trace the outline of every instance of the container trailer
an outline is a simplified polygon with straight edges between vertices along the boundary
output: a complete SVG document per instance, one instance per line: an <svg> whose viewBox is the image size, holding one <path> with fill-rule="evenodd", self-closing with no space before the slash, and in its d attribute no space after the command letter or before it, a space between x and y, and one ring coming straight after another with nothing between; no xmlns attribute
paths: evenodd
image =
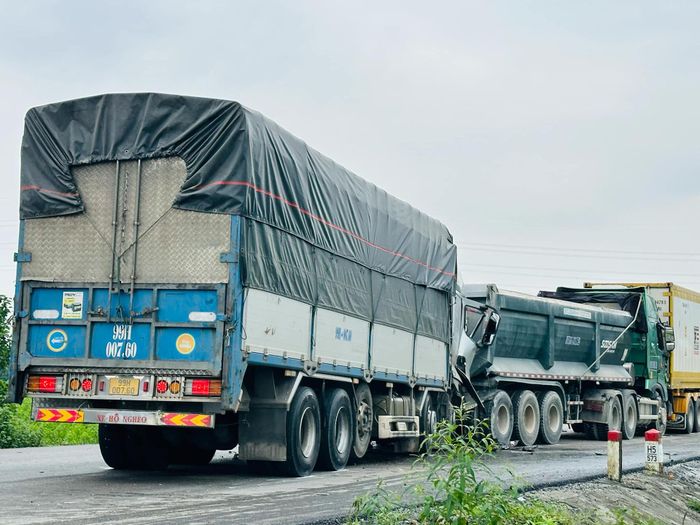
<svg viewBox="0 0 700 525"><path fill-rule="evenodd" d="M621 288L620 292L634 288L643 288L649 296L655 300L659 317L664 323L673 328L676 344L670 358L667 381L669 390L665 398L668 415L668 428L688 433L700 431L700 294L671 282L664 283L585 283L585 288L610 290Z"/></svg>
<svg viewBox="0 0 700 525"><path fill-rule="evenodd" d="M15 325L10 380L10 400L31 396L36 421L99 424L99 445L106 464L119 469L160 468L172 463L207 463L216 450L238 447L241 459L269 464L293 475L307 475L315 468L342 469L350 457L364 457L372 439L398 450L416 450L421 435L449 413L452 384L452 357L463 314L455 301L456 249L444 225L334 163L260 114L231 101L146 93L105 95L36 107L27 112L22 146L20 226L15 303Z"/></svg>

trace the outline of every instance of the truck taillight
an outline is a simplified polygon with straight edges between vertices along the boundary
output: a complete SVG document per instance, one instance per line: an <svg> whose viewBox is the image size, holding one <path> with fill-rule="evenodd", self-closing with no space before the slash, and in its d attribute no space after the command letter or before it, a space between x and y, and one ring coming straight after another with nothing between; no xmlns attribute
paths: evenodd
<svg viewBox="0 0 700 525"><path fill-rule="evenodd" d="M221 396L221 380L205 379L187 379L185 383L185 395L192 396L217 397Z"/></svg>
<svg viewBox="0 0 700 525"><path fill-rule="evenodd" d="M63 386L63 376L41 376L29 375L27 383L27 392L56 393L62 392Z"/></svg>

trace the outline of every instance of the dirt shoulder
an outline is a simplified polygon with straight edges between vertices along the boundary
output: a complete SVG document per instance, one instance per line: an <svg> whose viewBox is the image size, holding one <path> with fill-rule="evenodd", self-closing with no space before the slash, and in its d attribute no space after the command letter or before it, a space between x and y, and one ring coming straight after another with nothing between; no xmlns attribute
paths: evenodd
<svg viewBox="0 0 700 525"><path fill-rule="evenodd" d="M646 517L651 517L663 524L700 524L700 512L692 510L687 503L694 499L700 502L700 460L675 465L667 468L663 476L656 476L640 472L624 475L621 484L605 479L528 492L528 497L535 497L544 501L561 502L576 512L595 513L602 518L614 521L624 514L627 523L635 523L641 513ZM649 521L639 521L644 524Z"/></svg>

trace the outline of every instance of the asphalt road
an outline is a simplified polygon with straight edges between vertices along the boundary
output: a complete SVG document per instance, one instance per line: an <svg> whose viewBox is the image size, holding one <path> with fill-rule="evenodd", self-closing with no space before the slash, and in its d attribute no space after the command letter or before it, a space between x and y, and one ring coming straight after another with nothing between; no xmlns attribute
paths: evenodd
<svg viewBox="0 0 700 525"><path fill-rule="evenodd" d="M115 523L142 524L159 523L301 524L341 516L349 510L354 497L372 490L380 478L386 486L398 488L410 482L412 458L374 453L362 463L338 472L320 472L306 478L287 478L251 473L244 462L236 460L232 453L222 452L207 467L172 467L166 472L125 472L112 470L103 463L97 446L68 446L44 448L0 450L0 523L45 523L98 524ZM606 474L606 443L582 440L568 433L557 446L540 447L530 453L519 449L499 451L490 463L499 478L511 479L513 475L522 482L539 487L592 478ZM700 433L687 436L671 435L665 437L663 443L666 460L675 462L700 458ZM626 470L641 469L644 459L644 443L640 437L623 445L623 465Z"/></svg>

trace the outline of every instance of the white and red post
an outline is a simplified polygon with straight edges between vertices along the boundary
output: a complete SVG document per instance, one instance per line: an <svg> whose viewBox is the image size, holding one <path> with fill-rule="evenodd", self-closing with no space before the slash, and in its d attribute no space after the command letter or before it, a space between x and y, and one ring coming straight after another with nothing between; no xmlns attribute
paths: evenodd
<svg viewBox="0 0 700 525"><path fill-rule="evenodd" d="M662 437L661 432L655 429L650 429L645 432L645 444L646 456L645 471L656 474L661 474L663 471L663 464L664 460L662 444Z"/></svg>
<svg viewBox="0 0 700 525"><path fill-rule="evenodd" d="M608 433L608 478L614 481L621 482L622 474L622 432L618 430L610 430Z"/></svg>

